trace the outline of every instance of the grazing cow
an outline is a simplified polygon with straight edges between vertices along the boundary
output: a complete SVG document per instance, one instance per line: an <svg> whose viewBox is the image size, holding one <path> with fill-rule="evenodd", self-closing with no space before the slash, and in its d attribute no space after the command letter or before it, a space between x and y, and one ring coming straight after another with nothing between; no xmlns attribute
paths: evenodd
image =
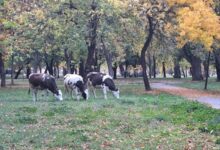
<svg viewBox="0 0 220 150"><path fill-rule="evenodd" d="M118 100L119 98L119 91L116 87L111 76L101 73L97 72L90 72L90 74L89 72L87 76L88 82L91 86L92 84L92 90L95 97L96 99L95 87L97 86L101 86L103 90L104 98L107 99L107 89L109 89Z"/></svg>
<svg viewBox="0 0 220 150"><path fill-rule="evenodd" d="M40 90L48 90L52 92L58 100L62 101L63 100L62 95L62 94L61 90L58 90L55 80L55 78L53 76L46 74L33 73L29 75L29 86L30 84L29 93L31 88L33 92L33 100L34 102L37 101L37 91Z"/></svg>
<svg viewBox="0 0 220 150"><path fill-rule="evenodd" d="M78 101L80 99L80 95L82 95L83 98L87 100L88 98L88 91L85 87L83 80L83 79L80 75L74 74L66 74L64 77L64 83L65 89L68 93L70 89L71 95L73 98L73 90L75 90L75 93Z"/></svg>

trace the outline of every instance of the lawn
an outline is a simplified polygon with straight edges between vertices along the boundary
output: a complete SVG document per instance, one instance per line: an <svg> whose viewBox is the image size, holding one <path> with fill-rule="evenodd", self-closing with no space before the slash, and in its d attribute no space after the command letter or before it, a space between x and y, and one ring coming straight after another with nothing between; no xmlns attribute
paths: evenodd
<svg viewBox="0 0 220 150"><path fill-rule="evenodd" d="M175 79L171 78L166 79L160 78L158 79L153 79L150 81L155 82L162 82L175 85L176 86L178 86L192 89L196 89L203 90L205 85L205 80L201 81L192 81L192 79L190 78ZM220 82L216 82L216 78L210 78L208 81L208 87L207 91L215 93L220 93Z"/></svg>
<svg viewBox="0 0 220 150"><path fill-rule="evenodd" d="M8 87L10 88L0 89L0 149L56 149L60 148L65 149L142 149L150 150L161 149L167 150L174 149L178 150L191 147L199 150L205 147L208 149L220 150L220 111L209 108L199 103L188 101L180 97L169 95L164 93L154 94L145 93L143 89L144 84L124 81L117 81L121 92L121 98L118 100L114 99L110 93L108 96L108 100L104 100L100 92L96 100L91 96L88 101L77 101L70 98L64 93L64 102L55 101L51 94L48 98L39 96L40 100L34 104L31 97L28 93L27 85L22 85L22 88ZM63 86L59 81L59 87Z"/></svg>

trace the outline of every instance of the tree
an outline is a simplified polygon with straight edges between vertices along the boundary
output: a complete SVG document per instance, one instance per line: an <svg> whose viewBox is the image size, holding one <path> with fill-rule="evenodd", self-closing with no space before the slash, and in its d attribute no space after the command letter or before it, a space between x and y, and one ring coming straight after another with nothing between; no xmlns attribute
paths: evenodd
<svg viewBox="0 0 220 150"><path fill-rule="evenodd" d="M166 16L168 9L166 3L163 1L158 1L160 0L154 1L150 1L150 0L148 1L143 1L133 2L135 3L129 5L133 6L136 6L137 10L140 10L139 12L144 20L148 28L146 33L148 34L146 37L146 39L143 46L141 50L141 54L140 59L143 72L143 79L145 87L145 90L149 90L151 89L146 71L146 60L145 58L146 52L148 49L153 38L153 35L157 32L163 32L164 26L166 23L165 18L168 16Z"/></svg>
<svg viewBox="0 0 220 150"><path fill-rule="evenodd" d="M207 51L209 52L208 63L209 64L210 57L210 53L212 50L212 46L214 42L216 39L220 39L220 20L219 18L214 11L213 7L209 7L214 5L213 0L205 0L207 1L199 0L184 0L180 1L174 0L168 0L170 6L177 8L177 13L178 29L179 35L178 40L180 44L180 45L184 45L189 41L203 44ZM209 65L207 65L207 67L205 89L207 89L208 75L208 69ZM195 68L196 67L192 66L192 73L196 73ZM201 64L197 64L198 68ZM187 48L185 47L182 49L184 50ZM196 60L199 62L198 58Z"/></svg>

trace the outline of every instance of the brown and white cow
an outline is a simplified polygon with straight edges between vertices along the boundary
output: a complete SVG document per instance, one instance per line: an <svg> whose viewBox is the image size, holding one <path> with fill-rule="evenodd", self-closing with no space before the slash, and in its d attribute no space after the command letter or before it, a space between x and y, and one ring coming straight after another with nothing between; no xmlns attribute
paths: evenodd
<svg viewBox="0 0 220 150"><path fill-rule="evenodd" d="M58 89L55 79L53 76L47 74L33 73L29 75L29 83L30 87L29 92L31 88L32 89L33 95L33 100L34 102L37 101L37 94L38 90L48 90L53 93L56 98L61 101L63 100L62 95L62 94L61 90Z"/></svg>
<svg viewBox="0 0 220 150"><path fill-rule="evenodd" d="M119 89L117 89L111 76L103 73L97 72L91 72L87 74L88 84L92 86L92 90L95 97L96 98L95 88L100 85L103 90L104 98L107 99L107 90L108 90L112 91L113 95L118 99L119 99Z"/></svg>

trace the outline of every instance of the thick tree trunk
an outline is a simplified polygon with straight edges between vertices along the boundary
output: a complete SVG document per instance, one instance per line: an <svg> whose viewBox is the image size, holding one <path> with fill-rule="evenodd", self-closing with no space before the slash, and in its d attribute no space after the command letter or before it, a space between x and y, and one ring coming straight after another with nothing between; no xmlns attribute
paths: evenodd
<svg viewBox="0 0 220 150"><path fill-rule="evenodd" d="M166 78L166 71L165 62L162 62L162 68L163 74L163 78Z"/></svg>
<svg viewBox="0 0 220 150"><path fill-rule="evenodd" d="M113 74L113 79L117 79L117 64L116 63L112 66Z"/></svg>
<svg viewBox="0 0 220 150"><path fill-rule="evenodd" d="M195 81L199 81L203 80L203 78L201 68L201 60L199 59L194 59L194 61L193 59L191 63L192 71L191 69L192 73L191 71L192 75L192 80Z"/></svg>
<svg viewBox="0 0 220 150"><path fill-rule="evenodd" d="M3 57L1 52L0 55L0 67L1 81L1 87L6 87L6 76L4 62Z"/></svg>
<svg viewBox="0 0 220 150"><path fill-rule="evenodd" d="M39 52L37 51L34 52L33 63L33 72L36 73L37 73L38 67L40 63L41 57Z"/></svg>
<svg viewBox="0 0 220 150"><path fill-rule="evenodd" d="M112 58L113 58L112 53L108 50L107 49L104 42L102 35L101 37L101 43L102 43L105 56L108 68L108 71L109 75L113 77L114 75L113 67L112 66L112 61L113 63Z"/></svg>
<svg viewBox="0 0 220 150"><path fill-rule="evenodd" d="M72 55L71 57L72 53L69 53L67 48L65 48L64 50L65 62L66 60L67 73L71 73L71 61Z"/></svg>
<svg viewBox="0 0 220 150"><path fill-rule="evenodd" d="M220 49L216 50L214 50L215 64L217 76L217 81L220 82Z"/></svg>
<svg viewBox="0 0 220 150"><path fill-rule="evenodd" d="M155 79L156 77L156 59L154 54L153 56L153 75Z"/></svg>
<svg viewBox="0 0 220 150"><path fill-rule="evenodd" d="M201 68L201 59L198 57L193 55L191 51L191 48L192 50L194 46L191 47L191 44L193 43L186 43L183 47L182 49L185 57L187 61L191 64L191 70L192 80L195 81L199 81L203 80L203 78Z"/></svg>
<svg viewBox="0 0 220 150"><path fill-rule="evenodd" d="M97 30L99 19L98 13L96 12L97 4L94 0L91 5L92 12L91 10L91 12L89 21L87 25L88 31L90 31L86 38L86 43L88 47L88 53L86 62L85 66L85 70L84 79L86 79L87 81L86 76L89 72L93 71L92 65L93 67L95 63L94 61L96 46Z"/></svg>
<svg viewBox="0 0 220 150"><path fill-rule="evenodd" d="M44 56L45 58L44 59L46 66L45 73L47 73L47 70L51 76L52 75L54 74L53 70L54 64L54 58L52 57L51 59L49 58L47 53L45 51Z"/></svg>
<svg viewBox="0 0 220 150"><path fill-rule="evenodd" d="M154 29L153 24L153 18L151 16L147 16L147 18L149 22L149 34L147 38L141 51L141 64L143 72L143 78L145 89L146 90L151 90L150 85L147 74L146 69L146 62L145 55L148 48L153 37L154 30L153 27Z"/></svg>
<svg viewBox="0 0 220 150"><path fill-rule="evenodd" d="M177 78L181 79L179 78L181 78L181 74L179 62L178 60L174 60L174 76L172 77Z"/></svg>

